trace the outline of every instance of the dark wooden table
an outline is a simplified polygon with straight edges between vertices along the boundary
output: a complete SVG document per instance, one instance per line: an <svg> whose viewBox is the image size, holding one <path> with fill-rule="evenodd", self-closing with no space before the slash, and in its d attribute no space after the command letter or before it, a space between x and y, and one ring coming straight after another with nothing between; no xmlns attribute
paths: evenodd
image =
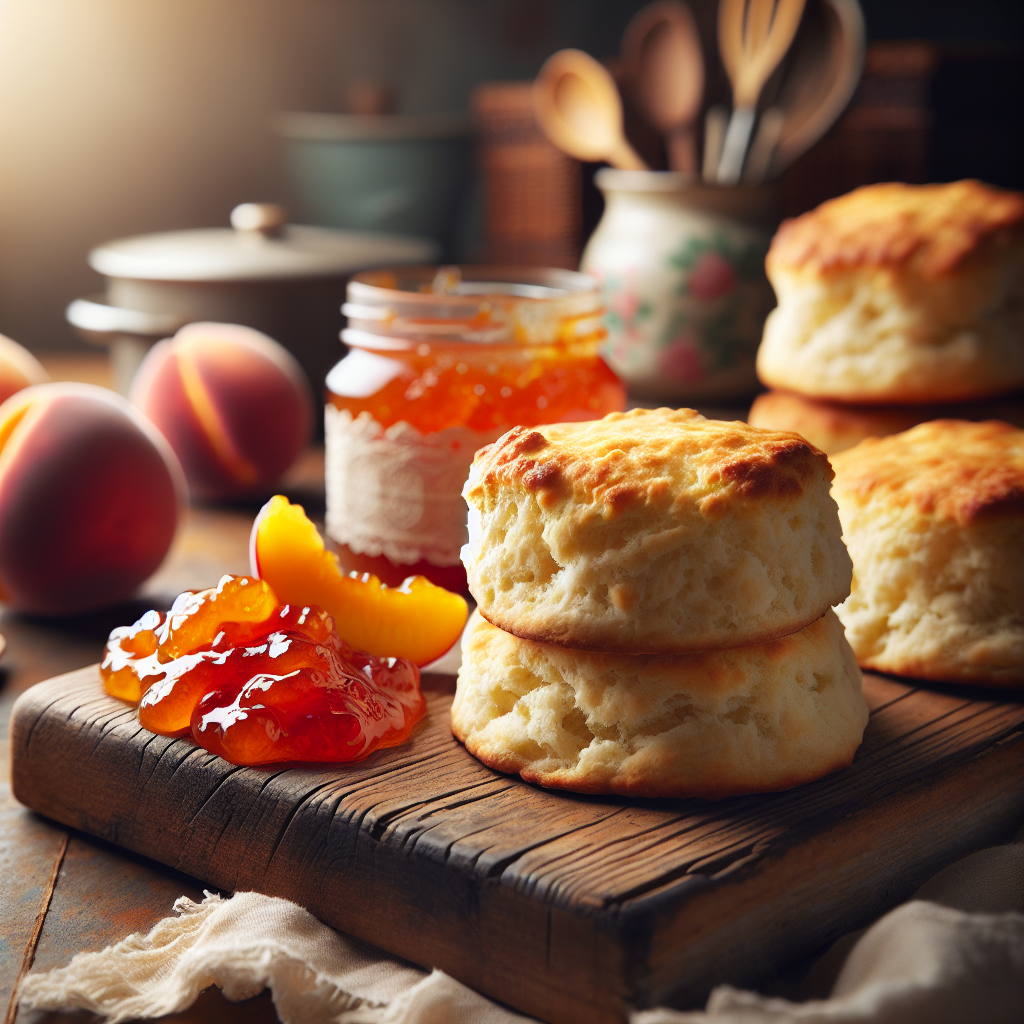
<svg viewBox="0 0 1024 1024"><path fill-rule="evenodd" d="M204 885L195 879L32 814L15 801L10 793L8 726L10 711L17 696L37 682L98 661L110 628L131 622L148 607L166 608L180 591L214 586L224 573L248 573L248 537L258 503L230 508L191 508L167 560L131 603L99 614L59 621L33 619L0 609L0 632L8 642L0 664L0 1008L5 1024L93 1020L90 1014L45 1014L18 1010L12 1001L18 978L31 967L42 970L65 965L76 952L100 949L134 931L144 931L172 912L172 902L182 894L201 901ZM203 1022L272 1022L278 1020L267 992L243 1004L231 1004L212 988L188 1011L165 1020ZM312 450L303 456L280 487L292 500L302 502L313 517L323 517L323 452Z"/></svg>
<svg viewBox="0 0 1024 1024"><path fill-rule="evenodd" d="M4 1024L91 1020L91 1015L20 1012L12 1000L17 981L29 968L43 970L65 965L76 952L99 949L135 931L144 931L172 912L173 900L182 895L201 900L204 885L196 879L28 812L10 796L7 727L10 709L18 695L37 682L97 662L109 629L132 621L147 607L167 607L179 591L213 586L222 574L248 572L248 538L257 505L190 509L167 562L130 604L100 614L56 622L28 618L0 609L0 632L7 638L7 649L0 663L0 1013L6 1013ZM267 992L242 1004L232 1004L211 988L187 1011L164 1020L203 1022L272 1022L277 1019ZM294 500L301 502L316 519L323 515L323 452L310 451L280 488Z"/></svg>

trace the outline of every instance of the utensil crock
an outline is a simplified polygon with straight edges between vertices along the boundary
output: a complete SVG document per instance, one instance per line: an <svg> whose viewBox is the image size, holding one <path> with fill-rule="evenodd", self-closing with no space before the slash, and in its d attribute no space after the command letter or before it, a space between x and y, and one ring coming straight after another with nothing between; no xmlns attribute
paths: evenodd
<svg viewBox="0 0 1024 1024"><path fill-rule="evenodd" d="M605 197L605 212L583 255L580 269L601 279L608 308L606 358L636 398L684 402L731 401L749 398L757 389L754 361L765 318L776 301L764 271L764 260L777 220L777 191L771 184L753 188L712 186L674 172L624 171L605 168L597 172L595 180Z"/></svg>

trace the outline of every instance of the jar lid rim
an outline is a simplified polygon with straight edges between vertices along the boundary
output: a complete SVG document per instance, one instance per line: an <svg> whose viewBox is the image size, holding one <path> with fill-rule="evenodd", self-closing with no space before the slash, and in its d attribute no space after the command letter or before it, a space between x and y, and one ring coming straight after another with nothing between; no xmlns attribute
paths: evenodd
<svg viewBox="0 0 1024 1024"><path fill-rule="evenodd" d="M347 292L349 301L360 303L422 303L429 306L476 307L490 299L505 299L548 302L600 294L600 281L591 274L557 268L541 268L481 265L466 265L450 268L459 272L460 280L455 290L436 292L426 290L442 267L427 265L390 267L357 273L350 279Z"/></svg>

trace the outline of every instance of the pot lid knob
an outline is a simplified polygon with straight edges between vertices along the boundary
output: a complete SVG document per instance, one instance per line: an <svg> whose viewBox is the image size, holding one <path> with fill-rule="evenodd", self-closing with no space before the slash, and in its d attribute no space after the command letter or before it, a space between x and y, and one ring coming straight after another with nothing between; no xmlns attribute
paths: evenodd
<svg viewBox="0 0 1024 1024"><path fill-rule="evenodd" d="M287 221L287 210L282 205L270 203L243 203L233 209L230 216L231 225L238 231L255 232L267 237L273 237L279 234Z"/></svg>

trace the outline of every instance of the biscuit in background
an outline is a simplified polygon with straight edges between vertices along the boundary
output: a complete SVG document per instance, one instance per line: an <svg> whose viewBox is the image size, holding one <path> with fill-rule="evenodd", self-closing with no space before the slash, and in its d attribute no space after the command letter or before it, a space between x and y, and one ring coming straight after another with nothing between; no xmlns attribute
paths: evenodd
<svg viewBox="0 0 1024 1024"><path fill-rule="evenodd" d="M803 628L848 595L851 569L830 487L832 471L825 455L794 434L758 430L740 422L708 421L692 410L637 410L596 421L514 429L477 454L463 493L469 505L469 542L463 553L471 592L487 620L515 635L583 650L675 654L759 643Z"/></svg>
<svg viewBox="0 0 1024 1024"><path fill-rule="evenodd" d="M1024 428L1024 396L1020 395L974 403L925 406L854 406L814 399L783 391L771 391L760 395L755 399L748 416L748 423L759 428L795 432L830 456L854 446L866 438L886 436L906 430L920 423L936 419L954 418L975 421L998 419Z"/></svg>
<svg viewBox="0 0 1024 1024"><path fill-rule="evenodd" d="M547 787L645 797L720 797L778 790L808 782L850 764L869 718L859 670L836 616L831 610L801 631L760 645L710 653L675 656L642 656L580 652L518 638L497 628L474 612L463 641L463 658L452 714L452 732L486 765Z"/></svg>
<svg viewBox="0 0 1024 1024"><path fill-rule="evenodd" d="M765 265L779 303L768 317L757 359L758 376L768 386L819 398L866 404L936 403L971 400L1016 391L1024 385L1024 197L970 180L941 185L880 184L863 187L782 224L773 241Z"/></svg>
<svg viewBox="0 0 1024 1024"><path fill-rule="evenodd" d="M1007 686L1024 685L1024 432L1005 423L944 420L927 423L888 438L870 439L834 457L834 490L854 568L852 594L837 610L861 667L929 680Z"/></svg>

